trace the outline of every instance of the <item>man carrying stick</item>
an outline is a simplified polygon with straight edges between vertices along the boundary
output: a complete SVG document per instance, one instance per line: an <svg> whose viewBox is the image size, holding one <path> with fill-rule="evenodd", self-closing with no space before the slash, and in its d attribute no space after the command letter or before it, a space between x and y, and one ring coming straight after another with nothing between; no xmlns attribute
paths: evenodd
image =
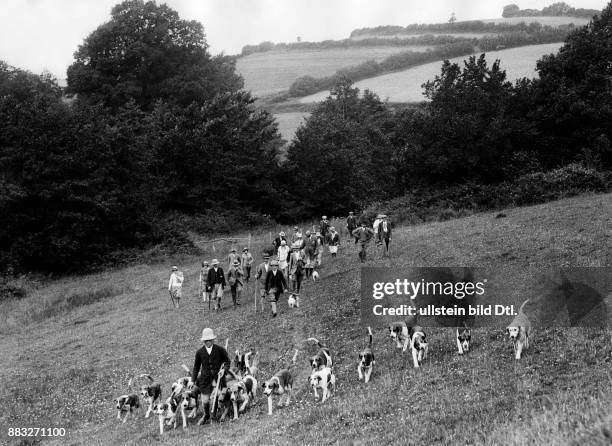
<svg viewBox="0 0 612 446"><path fill-rule="evenodd" d="M202 425L209 420L211 415L210 408L210 399L213 387L225 386L225 379L224 374L219 374L223 365L224 372L229 371L230 359L226 349L219 345L212 343L216 337L211 328L205 328L202 332L201 340L205 343L196 353L190 382L190 386L195 383L199 388L204 408L204 416L198 421L198 425Z"/></svg>

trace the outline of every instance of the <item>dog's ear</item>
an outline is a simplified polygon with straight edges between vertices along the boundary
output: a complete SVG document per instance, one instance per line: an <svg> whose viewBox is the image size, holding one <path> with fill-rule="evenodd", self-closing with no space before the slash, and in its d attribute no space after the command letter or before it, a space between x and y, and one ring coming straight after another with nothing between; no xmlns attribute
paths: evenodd
<svg viewBox="0 0 612 446"><path fill-rule="evenodd" d="M262 388L265 388L266 387L266 383L264 381L262 384Z"/></svg>
<svg viewBox="0 0 612 446"><path fill-rule="evenodd" d="M358 356L359 360L362 360L363 359L363 355L360 353Z"/></svg>
<svg viewBox="0 0 612 446"><path fill-rule="evenodd" d="M510 327L507 327L505 331L508 336L510 333Z"/></svg>
<svg viewBox="0 0 612 446"><path fill-rule="evenodd" d="M320 375L316 375L318 376L316 377L318 382L320 382L322 378L321 377Z"/></svg>

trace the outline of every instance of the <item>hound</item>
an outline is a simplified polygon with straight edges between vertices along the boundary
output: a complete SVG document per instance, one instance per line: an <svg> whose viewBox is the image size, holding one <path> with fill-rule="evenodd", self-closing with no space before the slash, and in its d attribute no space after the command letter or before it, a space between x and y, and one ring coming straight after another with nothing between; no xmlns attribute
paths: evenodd
<svg viewBox="0 0 612 446"><path fill-rule="evenodd" d="M178 403L175 396L171 396L163 403L158 403L154 406L153 411L154 414L158 415L159 423L160 435L163 435L164 425L172 425L174 430L177 424L176 418L178 407Z"/></svg>
<svg viewBox="0 0 612 446"><path fill-rule="evenodd" d="M140 394L144 400L148 405L146 413L144 418L148 418L153 411L153 407L156 402L161 401L162 393L161 384L154 381L150 375L146 374L141 374L139 378L147 377L151 383L147 384L141 385L140 390Z"/></svg>
<svg viewBox="0 0 612 446"><path fill-rule="evenodd" d="M299 293L291 293L288 298L288 307L291 308L299 308Z"/></svg>
<svg viewBox="0 0 612 446"><path fill-rule="evenodd" d="M372 332L370 327L368 327L369 339L368 347L363 350L359 355L359 362L357 370L358 372L359 380L364 379L365 384L369 382L369 381L375 360L372 350L372 343L373 337Z"/></svg>
<svg viewBox="0 0 612 446"><path fill-rule="evenodd" d="M465 352L467 352L470 350L471 342L471 331L464 320L463 327L458 327L456 330L456 341L458 350L458 354L461 355Z"/></svg>
<svg viewBox="0 0 612 446"><path fill-rule="evenodd" d="M196 385L191 385L187 387L182 389L181 393L176 397L178 401L178 405L180 408L182 419L182 423L184 430L187 426L187 418L195 418L199 405L200 390ZM186 415L186 411L191 410L190 415Z"/></svg>
<svg viewBox="0 0 612 446"><path fill-rule="evenodd" d="M280 395L278 407L282 407L282 397L285 393L287 396L285 406L289 405L293 384L293 377L289 369L286 368L279 371L270 379L262 384L263 392L267 397L268 403L268 415L272 415L272 410L273 404L272 395ZM298 350L296 350L293 359L293 364L295 365Z"/></svg>
<svg viewBox="0 0 612 446"><path fill-rule="evenodd" d="M426 359L428 351L428 345L425 334L420 326L410 327L409 331L411 351L412 355L414 368L419 368L421 362Z"/></svg>
<svg viewBox="0 0 612 446"><path fill-rule="evenodd" d="M395 340L397 348L402 348L402 352L406 351L410 342L410 338L408 326L404 321L394 323L389 326L389 335L392 340Z"/></svg>
<svg viewBox="0 0 612 446"><path fill-rule="evenodd" d="M314 390L315 398L318 398L317 389L319 386L322 390L322 396L321 403L325 402L328 397L335 391L335 387L336 379L333 373L331 368L327 367L323 367L322 369L313 371L309 378L309 382L312 389Z"/></svg>
<svg viewBox="0 0 612 446"><path fill-rule="evenodd" d="M512 322L506 329L506 331L513 343L514 352L516 360L520 359L523 349L529 349L529 339L531 332L531 323L523 310L524 306L529 302L529 298L521 304L517 315Z"/></svg>
<svg viewBox="0 0 612 446"><path fill-rule="evenodd" d="M133 393L123 395L115 399L117 412L117 419L121 420L121 413L125 411L125 416L123 419L122 423L125 423L130 413L132 413L133 409L140 407L138 394Z"/></svg>
<svg viewBox="0 0 612 446"><path fill-rule="evenodd" d="M314 371L322 369L323 367L327 367L332 368L333 364L329 349L323 345L315 338L308 338L308 341L314 341L318 345L319 349L316 355L311 357L311 366Z"/></svg>

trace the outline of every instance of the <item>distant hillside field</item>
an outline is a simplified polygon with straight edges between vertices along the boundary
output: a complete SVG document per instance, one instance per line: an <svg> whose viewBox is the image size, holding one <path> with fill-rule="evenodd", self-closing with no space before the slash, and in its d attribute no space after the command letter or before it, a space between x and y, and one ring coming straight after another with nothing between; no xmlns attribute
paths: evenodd
<svg viewBox="0 0 612 446"><path fill-rule="evenodd" d="M289 142L290 142L299 126L303 121L305 117L309 116L309 113L305 112L288 112L284 113L273 114L278 123L279 127L279 131L283 138Z"/></svg>
<svg viewBox="0 0 612 446"><path fill-rule="evenodd" d="M389 35L384 34L380 34L373 32L374 33L362 34L364 35L350 36L351 40L361 40L373 38L394 39L396 38L401 39L405 39L412 38L421 34L405 34L401 33ZM468 38L479 38L483 37L487 35L497 35L497 33L446 33L442 32L436 33L427 33L422 34L429 34L435 36L448 36Z"/></svg>
<svg viewBox="0 0 612 446"><path fill-rule="evenodd" d="M376 93L383 99L387 98L393 102L417 102L425 100L421 85L440 73L441 61L438 61L402 71L363 80L355 83L355 86L362 90L368 89ZM508 79L512 81L522 77L532 78L536 76L536 61L546 54L554 53L561 47L562 43L547 44L527 46L486 53L488 64L491 65L495 59L501 59L501 68L506 70ZM298 99L302 103L323 101L329 94L328 90ZM466 57L451 58L451 62L458 63L462 62Z"/></svg>
<svg viewBox="0 0 612 446"><path fill-rule="evenodd" d="M372 59L378 62L393 54L405 51L425 51L429 46L376 46L374 47L362 47L342 49L336 48L321 50L313 50L271 51L260 53L256 53L237 59L237 71L244 77L246 90L251 90L254 96L259 97L286 91L297 78L307 75L318 77L332 75L339 69L356 65Z"/></svg>

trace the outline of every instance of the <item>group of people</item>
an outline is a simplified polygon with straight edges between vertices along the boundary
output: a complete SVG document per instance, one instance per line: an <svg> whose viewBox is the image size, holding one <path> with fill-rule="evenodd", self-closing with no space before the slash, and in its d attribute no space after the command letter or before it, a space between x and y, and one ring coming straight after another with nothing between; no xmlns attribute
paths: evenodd
<svg viewBox="0 0 612 446"><path fill-rule="evenodd" d="M288 291L298 307L303 280L317 275L316 268L321 266L324 249L327 246L332 259L336 258L340 244L340 235L324 214L316 232L308 230L303 234L296 225L290 238L282 230L268 249L264 250L263 262L256 266L255 280L259 290L259 297L270 302L273 318L277 315L277 303L281 295ZM239 255L236 248L232 248L227 260L227 277L217 259L202 262L199 279L200 294L204 302L215 302L214 311L220 311L224 291L229 284L234 308L240 305L241 294L246 283L250 281L254 258L246 246ZM346 221L346 227L358 246L358 255L361 262L365 262L367 257L367 246L374 237L378 246L384 245L384 254L388 255L391 236L391 225L385 213L378 215L371 229L363 219L358 226L356 217L351 211ZM183 276L177 267L173 267L168 289L173 302L178 308L181 295Z"/></svg>

